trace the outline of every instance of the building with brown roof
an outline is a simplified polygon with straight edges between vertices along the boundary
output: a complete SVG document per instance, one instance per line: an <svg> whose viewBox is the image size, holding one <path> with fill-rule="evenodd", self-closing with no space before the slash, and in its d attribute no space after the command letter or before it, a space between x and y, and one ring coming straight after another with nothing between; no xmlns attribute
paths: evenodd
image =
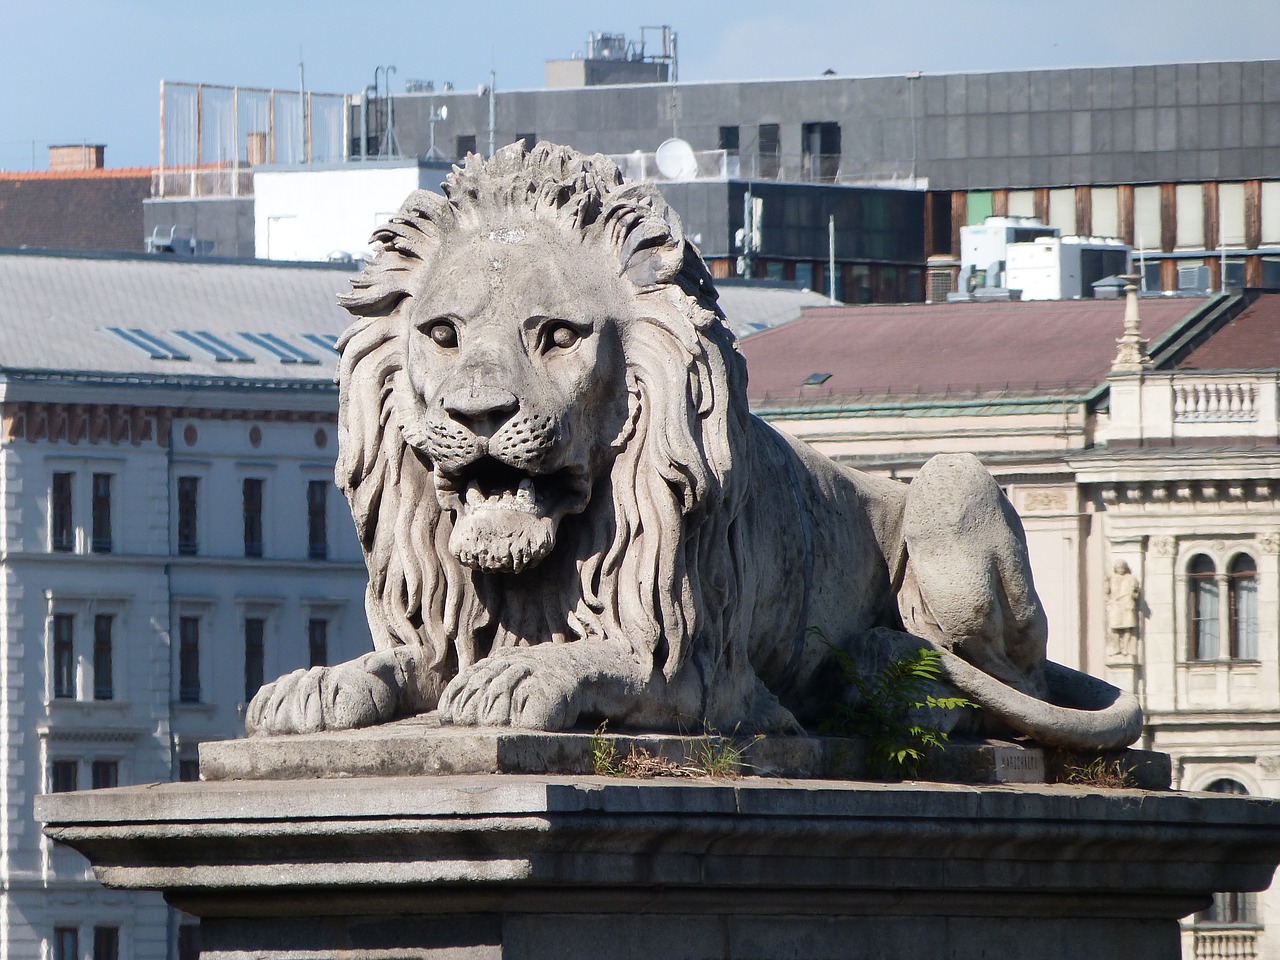
<svg viewBox="0 0 1280 960"><path fill-rule="evenodd" d="M42 172L0 172L0 247L90 251L144 252L143 201L150 196L152 176L151 168L104 168L105 147L98 145L50 146L50 169Z"/></svg>
<svg viewBox="0 0 1280 960"><path fill-rule="evenodd" d="M1147 714L1143 745L1172 755L1175 788L1280 796L1280 295L1254 292L1205 298L1142 298L1140 335L1125 337L1137 360L1119 362L1125 304L1094 301L808 309L798 321L744 339L753 411L852 466L908 479L934 452L971 451L982 457L1022 516L1040 596L1050 620L1049 656L1136 692ZM1184 956L1263 957L1269 930L1280 928L1280 890L1257 895L1223 894L1184 927ZM1116 627L1117 592L1107 593L1123 561L1137 586L1132 637Z"/></svg>

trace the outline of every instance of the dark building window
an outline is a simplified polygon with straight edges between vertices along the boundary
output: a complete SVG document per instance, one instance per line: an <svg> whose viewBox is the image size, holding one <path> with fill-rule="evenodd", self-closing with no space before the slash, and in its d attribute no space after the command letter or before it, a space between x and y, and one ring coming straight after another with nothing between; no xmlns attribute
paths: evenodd
<svg viewBox="0 0 1280 960"><path fill-rule="evenodd" d="M93 657L94 679L94 700L113 700L113 616L108 614L99 614L94 617L94 640Z"/></svg>
<svg viewBox="0 0 1280 960"><path fill-rule="evenodd" d="M78 760L54 760L51 765L50 792L71 792L78 790Z"/></svg>
<svg viewBox="0 0 1280 960"><path fill-rule="evenodd" d="M308 621L309 658L311 667L328 666L328 652L327 635L328 621L324 619L313 618Z"/></svg>
<svg viewBox="0 0 1280 960"><path fill-rule="evenodd" d="M263 493L264 481L260 478L245 478L243 484L244 552L246 557L263 557Z"/></svg>
<svg viewBox="0 0 1280 960"><path fill-rule="evenodd" d="M192 476L178 477L178 555L196 555L198 551L198 500L199 478Z"/></svg>
<svg viewBox="0 0 1280 960"><path fill-rule="evenodd" d="M69 614L54 614L53 619L53 654L54 694L56 698L74 699L76 695L76 664L73 639L74 627L74 617Z"/></svg>
<svg viewBox="0 0 1280 960"><path fill-rule="evenodd" d="M178 927L177 938L177 960L199 960L200 954L200 929L198 924L183 924Z"/></svg>
<svg viewBox="0 0 1280 960"><path fill-rule="evenodd" d="M834 122L803 123L802 130L802 150L803 172L806 180L824 182L835 182L839 170L841 150L841 136L840 125Z"/></svg>
<svg viewBox="0 0 1280 960"><path fill-rule="evenodd" d="M1203 554L1196 554L1188 564L1188 594L1189 660L1212 660L1220 658L1220 636L1219 596L1215 565L1209 557Z"/></svg>
<svg viewBox="0 0 1280 960"><path fill-rule="evenodd" d="M534 133L524 133L517 135L516 140L523 143L524 147L531 152L537 141L537 135Z"/></svg>
<svg viewBox="0 0 1280 960"><path fill-rule="evenodd" d="M93 960L119 960L119 928L112 926L94 926L94 937Z"/></svg>
<svg viewBox="0 0 1280 960"><path fill-rule="evenodd" d="M73 521L72 498L72 485L74 473L54 473L52 479L51 502L51 548L56 551L68 552L75 549L75 531Z"/></svg>
<svg viewBox="0 0 1280 960"><path fill-rule="evenodd" d="M94 553L112 553L111 494L112 474L94 473L92 477L92 525L91 548Z"/></svg>
<svg viewBox="0 0 1280 960"><path fill-rule="evenodd" d="M720 126L719 131L718 148L735 155L739 152L740 136L740 130L738 126Z"/></svg>
<svg viewBox="0 0 1280 960"><path fill-rule="evenodd" d="M327 525L326 506L328 481L309 481L307 489L308 540L308 558L314 560L324 560L328 557L327 538Z"/></svg>
<svg viewBox="0 0 1280 960"><path fill-rule="evenodd" d="M781 169L781 155L780 128L778 124L760 124L758 128L758 141L757 152L758 156L757 171L757 177L765 179L776 179Z"/></svg>
<svg viewBox="0 0 1280 960"><path fill-rule="evenodd" d="M456 137L455 146L455 157L460 160L464 158L469 154L477 152L476 147L476 135L460 135Z"/></svg>
<svg viewBox="0 0 1280 960"><path fill-rule="evenodd" d="M1229 618L1228 629L1231 658L1241 660L1258 660L1257 571L1256 564L1252 557L1242 553L1235 556L1228 566L1229 604Z"/></svg>
<svg viewBox="0 0 1280 960"><path fill-rule="evenodd" d="M196 703L201 699L199 640L200 618L185 616L180 618L179 625L180 640L179 651L179 701L186 703Z"/></svg>
<svg viewBox="0 0 1280 960"><path fill-rule="evenodd" d="M53 941L53 960L79 960L78 929L73 927L55 927Z"/></svg>
<svg viewBox="0 0 1280 960"><path fill-rule="evenodd" d="M91 766L91 784L93 789L111 788L118 786L119 781L118 762L114 760L94 760Z"/></svg>
<svg viewBox="0 0 1280 960"><path fill-rule="evenodd" d="M199 760L196 758L180 758L178 765L178 776L180 781L185 782L193 782L198 781L200 776L199 765Z"/></svg>
<svg viewBox="0 0 1280 960"><path fill-rule="evenodd" d="M250 701L264 683L264 644L265 622L262 618L245 618L244 625L245 658L244 663L245 703Z"/></svg>

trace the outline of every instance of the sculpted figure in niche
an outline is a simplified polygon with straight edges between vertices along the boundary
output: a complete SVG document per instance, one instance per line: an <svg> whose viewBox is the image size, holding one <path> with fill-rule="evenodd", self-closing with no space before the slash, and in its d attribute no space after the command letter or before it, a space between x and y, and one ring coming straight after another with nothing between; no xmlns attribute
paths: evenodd
<svg viewBox="0 0 1280 960"><path fill-rule="evenodd" d="M443 723L557 730L609 720L613 727L799 732L846 692L829 643L872 670L927 643L942 651L950 683L984 706L988 721L1050 743L1084 747L1121 746L1137 737L1142 717L1133 698L1045 660L1047 622L1033 585L1020 521L996 484L972 456L943 456L928 462L911 485L846 469L749 414L745 365L719 307L711 277L676 216L650 184L625 184L613 162L546 144L507 146L489 161L471 155L444 183L445 196L418 191L374 238L381 250L342 301L357 319L341 339L338 481L350 501L369 569L367 610L377 650L345 665L294 672L262 688L247 711L250 733L300 732L362 726L436 708Z"/></svg>
<svg viewBox="0 0 1280 960"><path fill-rule="evenodd" d="M1108 655L1120 657L1132 657L1136 651L1140 589L1137 579L1125 560L1117 560L1114 565L1112 573L1108 576L1105 585L1108 637Z"/></svg>

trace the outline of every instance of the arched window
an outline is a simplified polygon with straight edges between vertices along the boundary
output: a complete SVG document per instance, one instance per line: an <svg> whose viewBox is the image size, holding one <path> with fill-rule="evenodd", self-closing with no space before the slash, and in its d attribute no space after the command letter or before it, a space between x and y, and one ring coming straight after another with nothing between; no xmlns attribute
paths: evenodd
<svg viewBox="0 0 1280 960"><path fill-rule="evenodd" d="M1257 625L1257 573L1255 560L1247 554L1236 554L1228 566L1229 602L1228 634L1230 654L1233 659L1258 660Z"/></svg>
<svg viewBox="0 0 1280 960"><path fill-rule="evenodd" d="M1215 565L1209 557L1203 554L1193 556L1188 566L1188 604L1189 660L1218 660L1221 651L1218 588Z"/></svg>
<svg viewBox="0 0 1280 960"><path fill-rule="evenodd" d="M1251 926L1257 924L1255 899L1252 893L1236 892L1215 892L1212 905L1206 910L1195 914L1195 924L1200 925L1246 925ZM1205 788L1208 792L1235 795L1248 795L1248 791L1244 785L1232 778L1222 778L1214 781Z"/></svg>

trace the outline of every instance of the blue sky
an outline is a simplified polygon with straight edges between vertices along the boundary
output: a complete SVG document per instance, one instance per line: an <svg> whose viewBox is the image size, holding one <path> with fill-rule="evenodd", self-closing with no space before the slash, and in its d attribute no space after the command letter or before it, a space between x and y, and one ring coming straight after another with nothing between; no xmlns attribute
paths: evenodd
<svg viewBox="0 0 1280 960"><path fill-rule="evenodd" d="M638 36L640 25L669 24L679 33L681 80L719 80L816 76L828 67L843 75L856 75L1273 58L1280 57L1280 0L1056 0L876 0L761 0L610 3L565 0L539 4L521 0L484 0L459 4L411 0L214 0L94 0L0 0L6 30L0 41L0 83L5 93L0 132L0 169L32 169L46 168L48 143L106 143L108 166L153 165L157 160L158 90L160 79L296 89L300 48L309 90L354 93L371 83L378 65L396 65L392 90L411 78L453 81L459 89L475 88L495 68L498 89L541 87L544 61L581 51L588 31L603 30Z"/></svg>

